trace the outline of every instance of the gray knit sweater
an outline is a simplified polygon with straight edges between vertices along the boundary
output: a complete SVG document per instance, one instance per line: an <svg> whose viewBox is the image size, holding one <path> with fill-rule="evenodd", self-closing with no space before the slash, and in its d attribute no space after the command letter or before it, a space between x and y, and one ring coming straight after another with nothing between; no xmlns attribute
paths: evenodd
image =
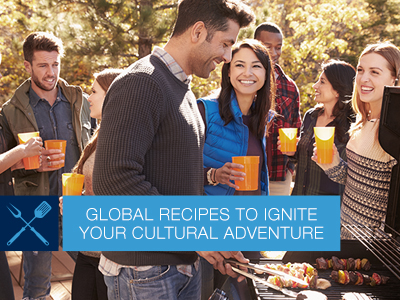
<svg viewBox="0 0 400 300"><path fill-rule="evenodd" d="M130 66L127 70L114 81L107 94L103 107L101 128L99 134L93 176L93 191L97 195L203 195L203 169L202 156L204 141L204 125L196 104L196 99L189 86L176 78L169 70L162 61L153 55L149 55ZM117 263L127 265L146 265L191 264L198 258L195 252L102 252L106 257Z"/></svg>

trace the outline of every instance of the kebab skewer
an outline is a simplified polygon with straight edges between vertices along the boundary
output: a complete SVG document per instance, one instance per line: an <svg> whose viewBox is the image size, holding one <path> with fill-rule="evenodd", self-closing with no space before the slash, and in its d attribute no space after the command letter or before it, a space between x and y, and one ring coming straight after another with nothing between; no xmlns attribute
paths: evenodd
<svg viewBox="0 0 400 300"><path fill-rule="evenodd" d="M348 284L353 285L367 285L374 286L383 284L383 285L387 283L390 278L386 276L380 275L377 273L373 273L371 276L355 271L339 270L337 271L333 270L330 275L333 280L338 283L346 285Z"/></svg>
<svg viewBox="0 0 400 300"><path fill-rule="evenodd" d="M336 271L341 270L353 271L357 270L361 270L369 271L371 267L371 264L368 259L365 258L361 259L357 258L357 259L352 258L344 259L340 259L333 255L331 259L326 259L322 257L316 259L316 261L317 269L321 269L325 270L331 268Z"/></svg>

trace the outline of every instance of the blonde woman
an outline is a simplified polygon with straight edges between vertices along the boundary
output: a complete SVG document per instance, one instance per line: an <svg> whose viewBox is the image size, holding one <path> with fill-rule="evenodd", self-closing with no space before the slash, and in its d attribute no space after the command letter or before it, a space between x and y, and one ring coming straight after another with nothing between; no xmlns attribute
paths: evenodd
<svg viewBox="0 0 400 300"><path fill-rule="evenodd" d="M333 163L329 165L319 165L331 179L339 183L346 184L341 207L341 225L350 224L372 226L381 226L381 222L385 221L391 173L392 167L397 163L394 158L384 151L378 142L378 130L383 96L384 86L392 86L397 84L400 76L400 50L391 43L378 43L366 47L359 59L352 102L353 108L357 115L356 122L350 127L350 139L346 147L347 163L340 159L335 150ZM342 228L342 239L352 239L351 235L346 229ZM312 160L316 161L316 151Z"/></svg>

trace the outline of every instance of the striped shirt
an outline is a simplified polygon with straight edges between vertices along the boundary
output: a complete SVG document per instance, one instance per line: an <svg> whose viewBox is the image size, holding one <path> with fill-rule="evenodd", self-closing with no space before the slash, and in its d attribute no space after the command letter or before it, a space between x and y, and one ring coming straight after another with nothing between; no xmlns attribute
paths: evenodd
<svg viewBox="0 0 400 300"><path fill-rule="evenodd" d="M359 131L353 134L347 145L347 163L342 163L325 171L328 176L333 180L337 182L345 183L345 190L343 196L341 208L341 224L358 225L363 225L371 227L380 227L381 223L385 221L387 208L391 173L393 166L397 163L396 160L383 150L377 139L379 126L379 120L367 121ZM351 233L344 228L341 228L341 239L354 239Z"/></svg>

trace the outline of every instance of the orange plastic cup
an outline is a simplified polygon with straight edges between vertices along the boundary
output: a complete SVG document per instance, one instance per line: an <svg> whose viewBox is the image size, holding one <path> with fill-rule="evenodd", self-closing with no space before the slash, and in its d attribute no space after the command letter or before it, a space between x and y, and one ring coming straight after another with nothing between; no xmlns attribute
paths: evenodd
<svg viewBox="0 0 400 300"><path fill-rule="evenodd" d="M335 127L314 127L315 138L317 149L317 162L323 164L328 164L332 163L333 159L333 147Z"/></svg>
<svg viewBox="0 0 400 300"><path fill-rule="evenodd" d="M46 140L45 143L45 148L46 150L53 149L60 149L65 156L66 145L67 141L65 140ZM51 168L60 168L64 166L66 164L64 163L61 164L48 166ZM64 160L65 162L65 157Z"/></svg>
<svg viewBox="0 0 400 300"><path fill-rule="evenodd" d="M23 157L23 161L24 167L26 170L37 169L40 167L39 155L38 155L30 157L24 158ZM19 133L18 136L20 145L21 144L23 144L27 142L32 138L35 137L39 137L39 132L29 132L27 133Z"/></svg>
<svg viewBox="0 0 400 300"><path fill-rule="evenodd" d="M253 191L258 189L259 179L259 156L238 156L236 157L232 157L232 162L243 165L245 169L236 169L234 170L246 173L246 176L244 177L244 181L235 181L235 185L239 186L239 191Z"/></svg>
<svg viewBox="0 0 400 300"><path fill-rule="evenodd" d="M84 182L84 175L80 174L68 173L63 173L62 176L62 189L63 195L73 195L78 196L82 195L83 186Z"/></svg>
<svg viewBox="0 0 400 300"><path fill-rule="evenodd" d="M297 128L279 128L279 134L281 145L281 152L294 152L296 151L297 141Z"/></svg>

